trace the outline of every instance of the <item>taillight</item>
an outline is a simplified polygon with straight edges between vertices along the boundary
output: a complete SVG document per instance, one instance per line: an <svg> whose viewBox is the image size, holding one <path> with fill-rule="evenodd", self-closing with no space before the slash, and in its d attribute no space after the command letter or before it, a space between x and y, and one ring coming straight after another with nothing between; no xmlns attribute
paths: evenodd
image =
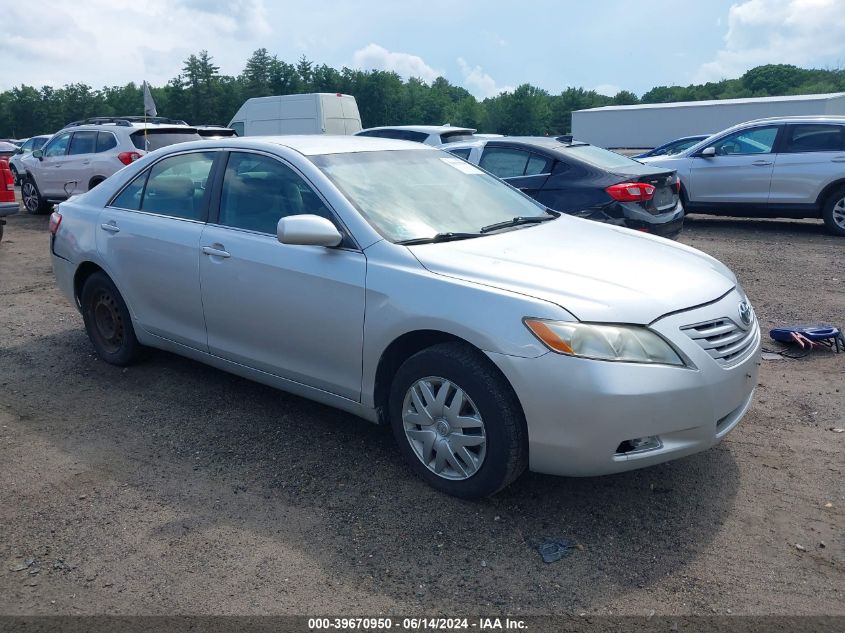
<svg viewBox="0 0 845 633"><path fill-rule="evenodd" d="M128 165L142 157L140 153L134 151L130 152L122 152L118 154L118 158L124 165Z"/></svg>
<svg viewBox="0 0 845 633"><path fill-rule="evenodd" d="M15 202L14 183L14 178L6 160L0 160L0 202L8 203L9 202Z"/></svg>
<svg viewBox="0 0 845 633"><path fill-rule="evenodd" d="M674 186L677 194L680 195L681 187L681 182L680 177L676 175L675 178Z"/></svg>
<svg viewBox="0 0 845 633"><path fill-rule="evenodd" d="M627 182L613 185L606 188L606 192L615 200L626 202L639 202L651 200L655 191L655 187L649 184L634 182Z"/></svg>
<svg viewBox="0 0 845 633"><path fill-rule="evenodd" d="M49 226L49 230L51 234L55 236L61 224L62 220L62 214L58 211L54 211L50 217Z"/></svg>

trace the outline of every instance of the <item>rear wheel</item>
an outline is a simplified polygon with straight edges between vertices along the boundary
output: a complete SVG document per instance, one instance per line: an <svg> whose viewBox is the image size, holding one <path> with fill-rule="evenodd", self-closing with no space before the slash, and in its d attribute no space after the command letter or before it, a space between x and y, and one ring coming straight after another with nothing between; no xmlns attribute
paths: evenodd
<svg viewBox="0 0 845 633"><path fill-rule="evenodd" d="M85 282L81 295L82 314L87 333L99 356L108 363L125 367L139 359L143 349L136 338L130 315L123 299L116 287L109 277L103 273L99 272L91 275Z"/></svg>
<svg viewBox="0 0 845 633"><path fill-rule="evenodd" d="M24 206L30 214L44 214L49 210L50 206L42 197L34 181L30 176L24 178L21 188L21 195L23 200Z"/></svg>
<svg viewBox="0 0 845 633"><path fill-rule="evenodd" d="M10 169L13 177L13 181L15 185L20 185L21 183L21 178L17 171L17 170L14 164L10 165Z"/></svg>
<svg viewBox="0 0 845 633"><path fill-rule="evenodd" d="M828 230L837 235L841 236L845 236L845 188L840 188L833 193L826 201L822 211L823 218Z"/></svg>
<svg viewBox="0 0 845 633"><path fill-rule="evenodd" d="M527 464L527 434L523 413L511 386L485 356L467 344L443 343L424 350L409 358L396 373L391 389L389 408L392 429L401 453L412 469L432 486L448 494L465 498L477 498L492 495L511 483L523 472Z"/></svg>

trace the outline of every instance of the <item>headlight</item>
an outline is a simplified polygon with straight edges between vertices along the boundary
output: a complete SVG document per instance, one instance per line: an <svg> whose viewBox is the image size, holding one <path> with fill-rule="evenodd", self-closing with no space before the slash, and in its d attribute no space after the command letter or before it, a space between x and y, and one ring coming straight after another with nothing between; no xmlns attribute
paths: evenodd
<svg viewBox="0 0 845 633"><path fill-rule="evenodd" d="M671 346L661 337L647 328L638 326L593 324L577 322L550 321L535 319L525 319L525 323L529 330L552 351L569 355L600 360L684 366L684 362Z"/></svg>

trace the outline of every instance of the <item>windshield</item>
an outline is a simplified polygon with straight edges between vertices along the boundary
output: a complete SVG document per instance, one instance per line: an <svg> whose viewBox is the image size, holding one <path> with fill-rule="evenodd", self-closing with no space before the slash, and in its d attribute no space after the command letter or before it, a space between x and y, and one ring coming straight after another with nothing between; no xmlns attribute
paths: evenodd
<svg viewBox="0 0 845 633"><path fill-rule="evenodd" d="M627 157L605 149L591 145L573 145L562 150L565 154L570 155L577 159L599 168L609 170L628 167L635 165L639 166L639 163Z"/></svg>
<svg viewBox="0 0 845 633"><path fill-rule="evenodd" d="M518 217L535 217L547 215L543 206L465 161L442 151L422 150L395 150L322 155L312 157L312 161L326 174L377 232L392 242L430 237L444 233L478 233L481 228Z"/></svg>

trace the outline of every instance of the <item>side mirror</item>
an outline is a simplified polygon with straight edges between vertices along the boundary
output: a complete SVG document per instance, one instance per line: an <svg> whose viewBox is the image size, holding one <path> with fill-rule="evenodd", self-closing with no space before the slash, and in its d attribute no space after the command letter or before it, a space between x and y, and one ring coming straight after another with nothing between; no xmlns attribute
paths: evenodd
<svg viewBox="0 0 845 633"><path fill-rule="evenodd" d="M35 150L32 152L32 156L40 160L44 159L43 158L43 151L39 149L40 150Z"/></svg>
<svg viewBox="0 0 845 633"><path fill-rule="evenodd" d="M325 218L316 215L304 214L290 216L281 218L277 225L277 238L280 243L294 245L305 245L329 247L337 247L344 238L331 221Z"/></svg>
<svg viewBox="0 0 845 633"><path fill-rule="evenodd" d="M700 152L700 156L707 158L714 157L716 154L716 148L712 146L711 146L704 149Z"/></svg>

